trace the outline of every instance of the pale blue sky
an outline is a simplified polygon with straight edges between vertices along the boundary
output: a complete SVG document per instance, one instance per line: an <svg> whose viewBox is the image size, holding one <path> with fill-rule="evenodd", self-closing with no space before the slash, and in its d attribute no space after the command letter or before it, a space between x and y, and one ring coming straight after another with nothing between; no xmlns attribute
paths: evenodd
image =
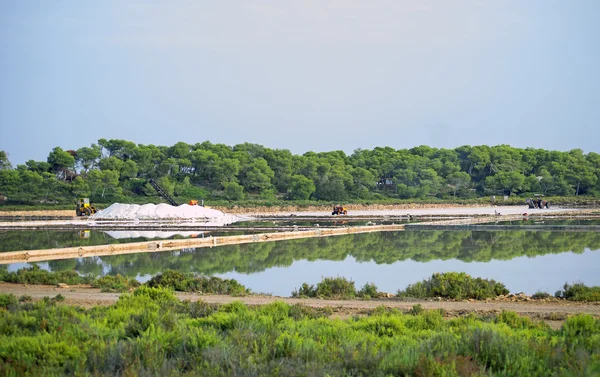
<svg viewBox="0 0 600 377"><path fill-rule="evenodd" d="M469 1L356 1L352 0L250 1L200 1L132 0L128 1L0 0L0 150L6 150L14 166L29 159L45 160L53 146L71 150L97 142L99 138L125 139L143 144L171 145L179 141L194 143L207 140L231 145L248 141L297 153L341 149L350 154L356 148L370 149L376 146L407 148L423 144L450 149L461 145L500 144L561 150L576 148L600 153L600 73L600 1Z"/></svg>

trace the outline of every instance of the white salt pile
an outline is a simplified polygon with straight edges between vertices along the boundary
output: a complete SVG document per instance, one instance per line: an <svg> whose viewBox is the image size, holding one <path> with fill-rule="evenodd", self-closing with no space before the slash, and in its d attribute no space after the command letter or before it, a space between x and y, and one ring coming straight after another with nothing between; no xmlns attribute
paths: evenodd
<svg viewBox="0 0 600 377"><path fill-rule="evenodd" d="M209 222L213 225L226 225L240 220L238 216L224 214L223 212L205 207L194 205L183 204L177 207L166 204L143 204L145 205L115 203L109 207L96 213L92 218L95 219L120 220L165 220L169 219L182 220L197 220L205 222Z"/></svg>

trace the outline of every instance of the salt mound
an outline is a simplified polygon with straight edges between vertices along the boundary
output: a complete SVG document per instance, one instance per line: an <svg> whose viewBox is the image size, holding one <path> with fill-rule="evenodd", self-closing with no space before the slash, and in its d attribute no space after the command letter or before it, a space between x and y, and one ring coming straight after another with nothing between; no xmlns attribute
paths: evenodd
<svg viewBox="0 0 600 377"><path fill-rule="evenodd" d="M92 218L97 219L126 220L152 220L171 219L211 221L223 225L231 223L239 220L238 216L228 215L220 211L196 205L192 206L187 204L183 204L177 207L166 204L143 204L145 205L115 203L109 207L96 213Z"/></svg>

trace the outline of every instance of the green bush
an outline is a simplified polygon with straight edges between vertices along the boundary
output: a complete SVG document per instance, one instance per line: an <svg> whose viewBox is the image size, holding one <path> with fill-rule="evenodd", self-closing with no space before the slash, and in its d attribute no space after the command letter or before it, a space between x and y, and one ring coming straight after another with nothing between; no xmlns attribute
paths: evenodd
<svg viewBox="0 0 600 377"><path fill-rule="evenodd" d="M317 283L316 287L303 283L299 291L294 290L292 293L292 297L316 297L334 299L348 299L356 297L357 293L355 287L354 282L343 277L324 277L321 282Z"/></svg>
<svg viewBox="0 0 600 377"><path fill-rule="evenodd" d="M575 301L580 301L593 302L600 301L600 287L598 286L589 287L581 283L576 283L572 285L565 283L562 290L556 292L555 297Z"/></svg>
<svg viewBox="0 0 600 377"><path fill-rule="evenodd" d="M546 299L551 297L550 293L539 291L535 293L531 296L531 298L536 299Z"/></svg>
<svg viewBox="0 0 600 377"><path fill-rule="evenodd" d="M495 317L495 323L503 323L514 329L536 329L540 328L549 329L549 327L544 323L534 323L529 317L521 316L514 312L510 311L502 311L502 313Z"/></svg>
<svg viewBox="0 0 600 377"><path fill-rule="evenodd" d="M414 298L431 298L438 297L458 300L471 299L475 299L479 300L496 297L501 294L504 295L509 293L508 289L501 283L486 279L480 278L473 278L465 273L449 272L447 273L434 273L430 279L410 285L404 290L400 290L396 293L400 297L405 298L409 297Z"/></svg>
<svg viewBox="0 0 600 377"><path fill-rule="evenodd" d="M354 282L343 277L327 278L326 276L321 282L317 283L316 293L317 297L332 298L341 299L352 298L356 296L356 291L355 287Z"/></svg>
<svg viewBox="0 0 600 377"><path fill-rule="evenodd" d="M11 306L15 306L18 302L17 297L12 294L0 294L0 308L7 309Z"/></svg>
<svg viewBox="0 0 600 377"><path fill-rule="evenodd" d="M168 288L158 287L154 287L142 286L133 291L133 297L147 297L151 300L160 303L172 303L179 302L177 298L174 294L172 289Z"/></svg>
<svg viewBox="0 0 600 377"><path fill-rule="evenodd" d="M310 285L305 282L301 286L299 290L294 290L291 294L292 297L316 297L317 294L316 287L312 285Z"/></svg>
<svg viewBox="0 0 600 377"><path fill-rule="evenodd" d="M421 304L417 304L412 306L412 308L408 310L408 314L413 315L418 315L422 314L425 310Z"/></svg>
<svg viewBox="0 0 600 377"><path fill-rule="evenodd" d="M213 294L240 295L250 294L250 290L245 287L233 279L223 279L216 277L209 277L197 276L191 273L184 273L168 269L161 274L155 276L148 281L145 285L152 287L161 287L170 288L176 291L189 292L197 292Z"/></svg>
<svg viewBox="0 0 600 377"><path fill-rule="evenodd" d="M33 284L56 285L59 283L64 283L69 285L84 284L88 284L93 280L91 277L79 275L76 271L71 270L67 271L52 272L41 269L38 265L33 265L32 267L19 269L17 272L0 271L0 280L4 282L23 284Z"/></svg>
<svg viewBox="0 0 600 377"><path fill-rule="evenodd" d="M106 275L102 277L96 279L91 282L91 286L95 288L101 288L103 292L125 292L132 288L140 286L140 284L137 280L133 279L118 274L116 275Z"/></svg>
<svg viewBox="0 0 600 377"><path fill-rule="evenodd" d="M378 290L377 286L373 283L368 283L368 282L357 292L357 296L366 299L377 298L379 293Z"/></svg>

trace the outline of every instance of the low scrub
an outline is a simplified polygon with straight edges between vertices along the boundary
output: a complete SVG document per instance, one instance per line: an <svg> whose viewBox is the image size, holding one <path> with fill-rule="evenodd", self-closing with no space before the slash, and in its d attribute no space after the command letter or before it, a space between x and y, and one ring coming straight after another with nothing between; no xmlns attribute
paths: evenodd
<svg viewBox="0 0 600 377"><path fill-rule="evenodd" d="M277 302L268 305L252 307L236 302L218 307L201 302L178 301L171 289L142 286L132 294L124 294L114 305L87 310L65 305L57 297L36 302L19 302L14 296L0 294L0 374L11 376L275 376L283 375L330 376L586 376L596 375L600 366L598 343L600 336L600 321L589 315L579 315L568 318L561 330L554 330L511 312L504 312L495 317L482 319L474 315L445 320L439 311L427 311L416 305L410 314L382 308L369 315L342 320L325 318L320 310Z"/></svg>
<svg viewBox="0 0 600 377"><path fill-rule="evenodd" d="M546 299L551 297L551 295L549 293L541 291L536 291L531 297L531 298L536 299Z"/></svg>
<svg viewBox="0 0 600 377"><path fill-rule="evenodd" d="M246 295L252 292L234 279L223 279L216 277L212 277L198 276L191 273L184 273L168 269L161 274L155 276L145 284L150 287L157 287L170 288L176 291L189 292L197 292L213 294L236 295Z"/></svg>
<svg viewBox="0 0 600 377"><path fill-rule="evenodd" d="M137 280L118 274L94 278L90 276L82 276L74 271L66 271L52 272L41 269L39 266L35 265L29 268L24 268L14 272L10 272L0 269L0 281L5 282L22 284L55 285L62 283L69 285L88 284L95 288L100 288L104 292L126 292L141 285ZM199 292L213 294L240 295L250 294L252 292L234 279L223 279L216 277L205 277L166 269L164 273L156 275L144 285L153 288L161 287L184 292Z"/></svg>
<svg viewBox="0 0 600 377"><path fill-rule="evenodd" d="M292 292L292 297L315 297L333 299L351 299L357 297L367 299L376 298L379 294L377 286L372 283L366 283L360 290L356 290L354 281L341 277L325 277L316 286L303 283L299 289Z"/></svg>
<svg viewBox="0 0 600 377"><path fill-rule="evenodd" d="M95 279L90 283L92 287L97 288L101 288L102 292L125 292L133 288L139 287L140 283L136 280L118 274L116 275L108 275Z"/></svg>
<svg viewBox="0 0 600 377"><path fill-rule="evenodd" d="M52 272L42 269L37 265L27 268L22 268L15 272L9 272L5 270L0 270L0 281L12 283L25 284L48 285L55 285L62 283L70 285L83 284L88 284L94 281L92 277L79 275L76 271L66 271Z"/></svg>
<svg viewBox="0 0 600 377"><path fill-rule="evenodd" d="M292 292L292 297L315 297L333 299L351 299L357 297L368 299L377 297L378 293L377 287L372 283L367 283L358 291L356 290L354 281L341 277L325 277L316 286L303 283L299 289Z"/></svg>
<svg viewBox="0 0 600 377"><path fill-rule="evenodd" d="M565 283L562 290L557 291L555 295L556 297L573 301L577 301L594 302L600 301L600 286L589 287L581 283L576 283L572 285Z"/></svg>
<svg viewBox="0 0 600 377"><path fill-rule="evenodd" d="M508 294L509 290L501 283L492 280L480 278L474 278L465 273L450 272L446 273L434 273L431 278L408 286L405 290L399 290L396 295L402 298L434 298L438 297L457 300L472 299L482 300Z"/></svg>

